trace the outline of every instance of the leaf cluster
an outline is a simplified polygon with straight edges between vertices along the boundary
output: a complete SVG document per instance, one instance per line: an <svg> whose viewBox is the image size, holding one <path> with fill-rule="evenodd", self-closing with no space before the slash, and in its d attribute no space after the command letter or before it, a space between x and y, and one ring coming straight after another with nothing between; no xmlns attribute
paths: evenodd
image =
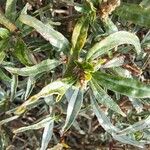
<svg viewBox="0 0 150 150"><path fill-rule="evenodd" d="M4 149L8 147L10 142L6 130L11 122L21 121L23 117L27 117L28 112L38 109L38 113L43 115L40 118L35 115L39 121L17 128L13 128L12 134L19 134L28 130L36 130L44 127L40 148L42 150L46 150L51 139L55 141L61 147L68 147L64 138L68 131L72 126L81 134L86 134L87 131L80 128L80 124L77 118L90 120L94 120L95 115L101 127L106 131L107 137L107 142L111 139L127 144L142 148L149 143L150 137L150 119L148 106L150 102L150 84L140 80L145 77L144 72L149 63L149 55L146 50L150 48L150 34L149 30L150 24L150 3L146 0L142 0L140 4L123 2L120 5L120 0L112 0L108 3L98 0L91 1L89 0L78 2L63 0L60 2L43 1L43 4L34 2L25 3L14 0L7 0L5 6L0 13L0 84L0 129L0 148ZM62 139L59 143L56 137L56 133L55 128ZM57 9L58 5L67 6L67 10ZM123 105L121 100L130 102L130 106ZM144 30L143 36L139 37L139 32ZM68 12L70 16L60 16ZM58 20L63 20L68 19L65 23ZM64 32L66 25L68 30Z"/></svg>

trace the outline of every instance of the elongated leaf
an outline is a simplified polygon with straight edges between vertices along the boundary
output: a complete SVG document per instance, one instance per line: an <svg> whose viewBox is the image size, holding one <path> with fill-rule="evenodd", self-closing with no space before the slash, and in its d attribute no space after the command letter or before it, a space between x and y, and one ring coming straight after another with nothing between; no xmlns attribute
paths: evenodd
<svg viewBox="0 0 150 150"><path fill-rule="evenodd" d="M124 62L124 58L126 57L122 56L119 56L121 57L115 57L111 60L109 61L105 64L100 67L102 68L109 68L122 66Z"/></svg>
<svg viewBox="0 0 150 150"><path fill-rule="evenodd" d="M126 20L132 21L134 23L142 26L149 27L150 27L150 20L149 22L150 14L150 9L146 9L145 7L141 7L140 5L136 4L122 3L122 5L116 9L115 15L116 14L120 17Z"/></svg>
<svg viewBox="0 0 150 150"><path fill-rule="evenodd" d="M9 37L9 31L8 30L4 28L0 28L0 37L3 39L5 39Z"/></svg>
<svg viewBox="0 0 150 150"><path fill-rule="evenodd" d="M150 29L144 37L142 41L141 40L141 44L146 43L148 42L149 44L150 38Z"/></svg>
<svg viewBox="0 0 150 150"><path fill-rule="evenodd" d="M42 97L46 97L49 96L53 94L64 95L64 94L69 87L71 86L72 82L72 80L68 79L65 79L61 80L55 81L46 86L39 92L37 96L40 97L38 96Z"/></svg>
<svg viewBox="0 0 150 150"><path fill-rule="evenodd" d="M150 126L150 115L149 117L145 119L133 124L134 125L131 125L125 129L122 130L118 132L119 134L120 135L127 134L137 131L142 131L142 130L147 128L147 130Z"/></svg>
<svg viewBox="0 0 150 150"><path fill-rule="evenodd" d="M56 60L46 59L48 60L44 60L40 63L36 65L30 67L18 68L9 67L5 67L6 70L13 74L17 74L21 76L34 76L41 73L50 71L51 70L58 66L60 63L60 62Z"/></svg>
<svg viewBox="0 0 150 150"><path fill-rule="evenodd" d="M124 31L118 31L120 32L116 32L110 35L103 40L97 43L88 51L86 59L89 60L89 59L93 59L97 58L103 54L107 53L110 50L120 45L125 44L131 44L135 47L135 51L139 54L141 51L140 41L139 40L137 36L131 33Z"/></svg>
<svg viewBox="0 0 150 150"><path fill-rule="evenodd" d="M18 118L20 116L15 115L17 116L13 116L11 117L0 121L0 126L14 120Z"/></svg>
<svg viewBox="0 0 150 150"><path fill-rule="evenodd" d="M35 79L34 77L28 77L27 85L25 95L25 100L26 100L32 91L35 85L36 80Z"/></svg>
<svg viewBox="0 0 150 150"><path fill-rule="evenodd" d="M97 117L98 120L100 124L106 131L112 135L115 140L128 144L129 144L142 148L144 147L144 144L132 139L131 138L131 137L124 135L119 135L115 134L121 129L116 128L111 122L110 120L99 107L95 99L93 98L92 97L91 104L92 102L93 111Z"/></svg>
<svg viewBox="0 0 150 150"><path fill-rule="evenodd" d="M86 41L88 29L89 25L88 20L86 17L81 17L78 21L76 25L75 26L74 31L73 29L72 42L72 53L75 54L77 53L77 57L78 55L78 54L83 47Z"/></svg>
<svg viewBox="0 0 150 150"><path fill-rule="evenodd" d="M94 73L93 74L93 78L96 79L97 82L101 85L105 87L110 90L115 91L124 95L126 95L130 97L137 98L143 98L150 97L150 85L146 85L140 82L133 79L120 77L115 76L111 75L101 72L96 72Z"/></svg>
<svg viewBox="0 0 150 150"><path fill-rule="evenodd" d="M0 134L0 148L1 150L5 150L9 145L10 139L9 141L9 137L5 130L1 127Z"/></svg>
<svg viewBox="0 0 150 150"><path fill-rule="evenodd" d="M148 0L142 0L142 3L141 1L140 6L146 9L150 9L150 1Z"/></svg>
<svg viewBox="0 0 150 150"><path fill-rule="evenodd" d="M144 142L140 142L131 138L131 137L123 135L118 135L115 133L113 134L112 135L114 139L123 143L132 145L140 148L144 148L144 144L146 144L145 140Z"/></svg>
<svg viewBox="0 0 150 150"><path fill-rule="evenodd" d="M74 30L73 29L72 41L71 56L69 60L69 61L66 72L65 73L65 77L70 76L72 76L72 68L76 67L75 66L74 60L77 60L80 52L84 45L86 41L87 35L89 24L89 20L85 17L81 17L76 24Z"/></svg>
<svg viewBox="0 0 150 150"><path fill-rule="evenodd" d="M5 52L1 51L3 52L0 52L0 65L2 63L5 57Z"/></svg>
<svg viewBox="0 0 150 150"><path fill-rule="evenodd" d="M13 75L12 77L11 88L11 92L10 101L13 101L15 96L18 84L18 76L17 75Z"/></svg>
<svg viewBox="0 0 150 150"><path fill-rule="evenodd" d="M104 27L107 34L111 34L115 32L118 32L118 29L116 25L112 22L110 18L105 18L107 19L103 20Z"/></svg>
<svg viewBox="0 0 150 150"><path fill-rule="evenodd" d="M0 11L0 24L4 25L4 26L12 32L13 32L18 28L6 18L4 14Z"/></svg>
<svg viewBox="0 0 150 150"><path fill-rule="evenodd" d="M53 118L48 115L47 117L46 115L46 118L39 122L35 124L29 126L23 127L20 128L13 131L15 133L26 132L24 131L31 130L35 130L45 127L47 124L48 123L54 122L53 121L54 118Z"/></svg>
<svg viewBox="0 0 150 150"><path fill-rule="evenodd" d="M47 25L43 23L37 19L31 16L25 14L21 14L19 18L19 20L23 23L36 29L37 33L38 32L47 40L54 46L60 49L64 50L68 50L69 48L69 43L68 41L62 34L55 30L49 25Z"/></svg>
<svg viewBox="0 0 150 150"><path fill-rule="evenodd" d="M19 115L25 112L28 106L29 106L35 103L38 99L47 97L52 95L55 94L57 95L56 101L59 101L67 90L74 82L74 80L70 79L61 79L63 80L58 80L51 83L46 86L37 94L28 99L27 101L20 106L18 108L15 113L15 114Z"/></svg>
<svg viewBox="0 0 150 150"><path fill-rule="evenodd" d="M132 75L130 71L121 67L115 67L114 69L113 67L114 74L118 75L116 76L121 76L127 78L132 78Z"/></svg>
<svg viewBox="0 0 150 150"><path fill-rule="evenodd" d="M11 80L11 79L6 75L2 69L0 69L0 78L2 81L9 82L10 84Z"/></svg>
<svg viewBox="0 0 150 150"><path fill-rule="evenodd" d="M76 118L81 108L83 100L83 90L79 88L75 87L74 91L71 97L70 98L67 110L67 115L66 119L65 124L62 129L61 134L62 134L68 130L71 126Z"/></svg>
<svg viewBox="0 0 150 150"><path fill-rule="evenodd" d="M96 9L93 4L94 2L90 0L85 0L87 1L84 1L83 5L81 4L76 3L74 7L76 11L80 12L81 13L86 15L85 18L89 20L90 21L91 21L95 20L96 16Z"/></svg>
<svg viewBox="0 0 150 150"><path fill-rule="evenodd" d="M52 83L50 86L50 84L43 88L40 92L41 93L38 93L40 97L46 97L54 94L58 94L57 95L56 101L58 102L62 97L65 93L67 89L71 86L72 83L70 81L66 81L69 79L65 79L63 80L59 82L60 81L56 82L58 81Z"/></svg>
<svg viewBox="0 0 150 150"><path fill-rule="evenodd" d="M73 95L74 91L71 87L65 92L65 96L68 102L70 101L70 97Z"/></svg>
<svg viewBox="0 0 150 150"><path fill-rule="evenodd" d="M122 116L126 116L122 111L115 101L100 87L94 79L93 78L91 82L90 80L91 89L92 87L93 94L98 101L100 103L104 105L110 109L111 109L116 112L122 115Z"/></svg>
<svg viewBox="0 0 150 150"><path fill-rule="evenodd" d="M26 45L22 39L17 39L17 41L15 45L13 53L19 60L22 64L29 66L33 65L33 61L32 58L33 56L30 51L29 53L29 50L28 50Z"/></svg>
<svg viewBox="0 0 150 150"><path fill-rule="evenodd" d="M6 49L8 45L8 39L7 38L0 41L0 52L2 52L3 50L3 53Z"/></svg>
<svg viewBox="0 0 150 150"><path fill-rule="evenodd" d="M48 146L50 140L51 140L53 132L54 122L53 120L52 122L48 122L45 126L44 131L43 130L42 142L40 150L46 150Z"/></svg>
<svg viewBox="0 0 150 150"><path fill-rule="evenodd" d="M99 107L97 102L96 102L95 98L92 97L91 102L93 109L93 111L97 118L100 124L108 133L113 134L111 133L116 132L119 130L114 126L113 126L111 122L104 113L104 112L101 111L100 107Z"/></svg>
<svg viewBox="0 0 150 150"><path fill-rule="evenodd" d="M14 22L16 18L16 4L17 0L7 0L6 3L5 12L5 16L10 20Z"/></svg>
<svg viewBox="0 0 150 150"><path fill-rule="evenodd" d="M142 112L143 108L143 106L142 102L138 99L133 98L129 98L129 99L131 102L134 108L136 109L137 113L138 113Z"/></svg>

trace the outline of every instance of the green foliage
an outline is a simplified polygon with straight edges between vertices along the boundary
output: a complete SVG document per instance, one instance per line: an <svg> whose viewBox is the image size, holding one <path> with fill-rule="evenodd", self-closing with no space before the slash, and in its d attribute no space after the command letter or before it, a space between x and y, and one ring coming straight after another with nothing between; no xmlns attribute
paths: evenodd
<svg viewBox="0 0 150 150"><path fill-rule="evenodd" d="M22 64L29 66L33 64L31 57L32 57L31 52L30 54L27 48L27 47L22 39L17 39L17 41L14 47L14 53L13 51L14 54L19 60Z"/></svg>
<svg viewBox="0 0 150 150"><path fill-rule="evenodd" d="M110 50L120 45L125 44L130 44L134 45L135 49L138 54L140 53L141 49L138 37L137 38L134 34L124 31L118 31L120 32L116 32L110 35L103 40L97 43L89 50L86 58L87 60L92 59L93 59L97 58L103 54L107 53Z"/></svg>
<svg viewBox="0 0 150 150"><path fill-rule="evenodd" d="M5 113L0 122L0 126L3 128L12 121L19 120L23 117L27 118L28 112L36 111L39 109L37 122L33 121L31 125L23 126L18 128L10 127L12 133L17 135L22 132L44 128L41 143L41 150L46 150L49 145L50 140L54 138L57 142L54 127L60 135L62 139L72 126L82 134L86 132L80 128L80 119L84 117L89 120L93 120L95 114L101 126L106 132L108 136L107 142L112 138L117 141L142 148L144 145L149 143L150 136L149 131L150 124L149 117L149 113L144 113L148 109L143 107L149 104L150 96L150 86L139 80L145 69L143 66L149 66L144 49L149 48L149 33L147 29L150 25L149 17L150 11L149 7L143 7L150 4L148 1L144 0L139 4L130 3L123 3L112 13L112 17L101 18L99 5L105 7L104 2L100 0L96 0L92 1L86 0L83 3L62 1L70 8L74 7L77 15L79 14L77 19L72 18L68 24L72 23L71 30L73 27L72 35L72 39L69 32L59 31L64 27L61 23L55 21L60 17L56 17L54 12L49 11L53 5L53 2L46 6L41 6L35 13L30 7L35 7L37 5L31 6L27 3L25 6L21 1L14 0L6 0L5 13L0 12L0 46L0 77L1 81L0 92L0 113ZM6 148L11 144L8 141L4 146L6 127L0 133L0 149ZM132 26L128 25L124 28L122 20L119 23L118 16L139 26ZM122 98L131 102L129 110L123 109L121 102ZM142 42L140 42L137 32L143 29L140 26L145 26L146 34L141 36ZM108 5L105 9L108 17L111 12L107 12L107 7L116 7L112 5ZM142 66L138 65L138 61L145 64ZM60 144L67 147L63 140ZM20 3L21 10L16 9ZM131 60L131 56L137 58ZM139 113L143 113L141 118ZM135 110L137 117L134 116ZM65 16L60 19L66 19ZM61 24L59 27L55 25ZM36 113L31 113L36 116Z"/></svg>
<svg viewBox="0 0 150 150"><path fill-rule="evenodd" d="M139 143L139 142L133 139L132 140L130 136L123 135L119 135L119 133L118 135L119 129L112 124L110 120L99 107L96 101L94 100L96 99L92 99L92 102L93 110L98 119L99 122L104 129L113 136L113 138L121 142L129 144L143 148L142 147L144 146L143 143Z"/></svg>
<svg viewBox="0 0 150 150"><path fill-rule="evenodd" d="M16 10L16 6L17 0L7 0L6 3L5 11L5 15L10 21L14 22L16 18L16 12L17 14Z"/></svg>
<svg viewBox="0 0 150 150"><path fill-rule="evenodd" d="M121 17L121 18L126 19L132 22L141 26L143 26L150 27L150 21L149 23L150 13L150 8L141 7L140 5L134 4L123 3L116 11L116 14ZM146 5L149 6L149 5L150 4Z"/></svg>
<svg viewBox="0 0 150 150"><path fill-rule="evenodd" d="M97 82L101 85L113 91L118 92L127 96L135 98L143 98L150 97L150 86L148 85L143 84L133 79L124 78L122 77L118 77L104 73L98 71L93 74L93 78L96 79Z"/></svg>
<svg viewBox="0 0 150 150"><path fill-rule="evenodd" d="M35 76L44 72L47 72L61 64L61 62L56 60L46 59L48 60L43 60L43 61L33 66L28 67L27 65L27 67L17 68L9 66L6 66L5 69L10 72L10 73L15 74L22 76Z"/></svg>
<svg viewBox="0 0 150 150"><path fill-rule="evenodd" d="M65 132L70 128L77 116L81 108L83 101L83 89L78 88L80 87L76 87L74 88L73 86L73 92L69 100L69 102L67 110L67 115L66 119L65 124L62 129L61 133L63 134Z"/></svg>
<svg viewBox="0 0 150 150"><path fill-rule="evenodd" d="M99 85L96 83L98 82L93 79L91 82L91 86L93 93L94 96L99 102L100 103L115 111L123 116L126 116L122 111L119 106L114 102L116 101L112 101L114 100L102 89L100 85Z"/></svg>
<svg viewBox="0 0 150 150"><path fill-rule="evenodd" d="M67 39L60 33L53 29L51 25L47 24L43 24L42 22L35 18L31 16L25 14L21 14L19 18L19 20L23 23L28 25L32 27L38 32L47 40L54 46L60 49L64 50L68 50L69 48L69 44Z"/></svg>

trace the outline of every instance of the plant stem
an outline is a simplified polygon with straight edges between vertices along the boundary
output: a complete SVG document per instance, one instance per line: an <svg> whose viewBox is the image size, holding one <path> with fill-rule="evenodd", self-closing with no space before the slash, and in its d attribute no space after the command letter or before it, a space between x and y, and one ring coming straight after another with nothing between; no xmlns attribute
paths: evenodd
<svg viewBox="0 0 150 150"><path fill-rule="evenodd" d="M76 66L74 61L77 60L78 60L78 53L73 53L70 58L68 63L67 68L65 72L64 77L69 77L73 75L73 70L75 66ZM75 52L75 51L74 50L74 52Z"/></svg>

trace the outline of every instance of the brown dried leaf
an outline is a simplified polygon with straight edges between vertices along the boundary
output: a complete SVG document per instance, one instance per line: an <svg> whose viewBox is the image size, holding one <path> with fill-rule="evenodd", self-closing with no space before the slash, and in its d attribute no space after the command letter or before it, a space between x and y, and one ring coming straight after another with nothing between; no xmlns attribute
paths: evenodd
<svg viewBox="0 0 150 150"><path fill-rule="evenodd" d="M101 18L105 20L105 19L109 18L108 17L116 8L117 7L120 5L120 0L108 0L105 2L101 3L100 8L100 14Z"/></svg>

